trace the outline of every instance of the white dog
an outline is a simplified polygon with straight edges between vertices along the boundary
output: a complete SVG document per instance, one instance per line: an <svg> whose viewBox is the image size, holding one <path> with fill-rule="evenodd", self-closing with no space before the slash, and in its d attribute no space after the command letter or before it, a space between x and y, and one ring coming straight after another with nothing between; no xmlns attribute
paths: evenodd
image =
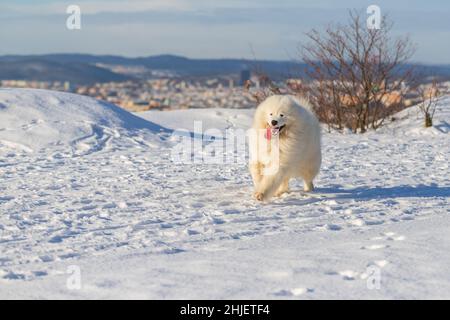
<svg viewBox="0 0 450 320"><path fill-rule="evenodd" d="M321 163L321 135L319 122L313 113L310 104L305 100L286 95L276 95L268 98L257 107L250 137L250 170L255 188L254 197L261 202L267 200L274 196L279 196L288 191L290 179L300 177L304 182L304 190L308 192L314 189L313 180L319 172Z"/></svg>

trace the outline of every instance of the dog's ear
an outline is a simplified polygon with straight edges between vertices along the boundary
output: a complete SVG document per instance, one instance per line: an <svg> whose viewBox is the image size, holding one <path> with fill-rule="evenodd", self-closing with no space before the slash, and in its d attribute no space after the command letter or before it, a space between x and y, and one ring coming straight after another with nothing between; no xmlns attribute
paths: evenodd
<svg viewBox="0 0 450 320"><path fill-rule="evenodd" d="M264 118L264 113L259 109L257 109L254 116L254 123L253 127L261 129L265 129L267 127L267 123Z"/></svg>

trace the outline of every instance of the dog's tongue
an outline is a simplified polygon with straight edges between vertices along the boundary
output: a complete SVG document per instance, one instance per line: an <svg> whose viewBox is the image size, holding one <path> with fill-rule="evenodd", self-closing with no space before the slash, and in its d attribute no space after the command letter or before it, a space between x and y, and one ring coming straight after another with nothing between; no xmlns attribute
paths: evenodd
<svg viewBox="0 0 450 320"><path fill-rule="evenodd" d="M267 140L271 140L272 136L277 135L279 132L279 128L267 128L266 131L266 138Z"/></svg>
<svg viewBox="0 0 450 320"><path fill-rule="evenodd" d="M266 131L266 138L267 140L271 140L272 134L272 130L271 128L267 128Z"/></svg>

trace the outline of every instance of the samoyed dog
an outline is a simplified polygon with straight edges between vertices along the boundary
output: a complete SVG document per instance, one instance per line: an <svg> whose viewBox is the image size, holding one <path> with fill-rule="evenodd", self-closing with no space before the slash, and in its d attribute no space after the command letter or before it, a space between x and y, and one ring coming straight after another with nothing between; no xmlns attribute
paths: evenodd
<svg viewBox="0 0 450 320"><path fill-rule="evenodd" d="M275 95L268 98L259 105L256 110L249 140L250 158L250 170L255 189L254 196L258 201L266 201L275 196L279 196L288 191L290 178L303 178L304 186L304 191L309 192L314 190L313 180L319 172L321 164L321 132L319 122L314 114L310 105L307 100L288 95Z"/></svg>

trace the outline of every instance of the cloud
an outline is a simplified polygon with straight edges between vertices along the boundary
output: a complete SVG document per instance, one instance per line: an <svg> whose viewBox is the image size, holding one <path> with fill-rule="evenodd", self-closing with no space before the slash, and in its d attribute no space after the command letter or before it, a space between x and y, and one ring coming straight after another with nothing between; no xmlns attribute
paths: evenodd
<svg viewBox="0 0 450 320"><path fill-rule="evenodd" d="M71 1L43 1L38 4L34 1L26 1L10 3L4 3L0 6L3 14L26 15L26 16L35 15L47 15L64 14L66 9L70 5L75 4L80 6L84 14L96 14L104 12L118 12L126 14L126 13L146 11L151 10L188 10L193 7L185 0L134 0L128 1L106 0L73 0Z"/></svg>

